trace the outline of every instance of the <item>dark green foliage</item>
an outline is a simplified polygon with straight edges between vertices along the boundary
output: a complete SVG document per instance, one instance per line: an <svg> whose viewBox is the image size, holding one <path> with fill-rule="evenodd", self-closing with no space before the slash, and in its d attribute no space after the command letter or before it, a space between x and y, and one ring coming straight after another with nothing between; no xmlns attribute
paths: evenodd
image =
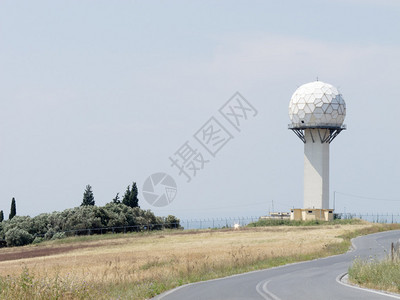
<svg viewBox="0 0 400 300"><path fill-rule="evenodd" d="M137 186L135 182L133 182L132 187L132 189L130 189L130 186L128 186L123 198L122 203L128 206L133 208L135 207L139 207L138 202L138 190Z"/></svg>
<svg viewBox="0 0 400 300"><path fill-rule="evenodd" d="M32 242L34 244L38 244L44 241L44 238L40 237L36 237Z"/></svg>
<svg viewBox="0 0 400 300"><path fill-rule="evenodd" d="M119 193L117 193L115 197L115 199L114 197L112 201L114 202L112 203L119 204L122 202L119 200L120 196L119 198Z"/></svg>
<svg viewBox="0 0 400 300"><path fill-rule="evenodd" d="M18 229L25 231L32 235L36 233L36 230L34 226L34 222L33 219L28 216L16 216L10 220L6 220L2 222L2 232L1 237L5 237L7 233L11 230Z"/></svg>
<svg viewBox="0 0 400 300"><path fill-rule="evenodd" d="M16 202L14 197L13 196L11 204L11 208L9 216L9 220L11 220L15 215L16 217Z"/></svg>
<svg viewBox="0 0 400 300"><path fill-rule="evenodd" d="M21 246L29 244L34 240L34 238L30 233L23 229L17 228L13 228L9 230L8 230L5 235L5 239L7 243L8 246Z"/></svg>
<svg viewBox="0 0 400 300"><path fill-rule="evenodd" d="M122 200L122 203L128 206L131 206L129 205L128 205L130 200L131 194L130 186L128 184L128 186Z"/></svg>
<svg viewBox="0 0 400 300"><path fill-rule="evenodd" d="M132 208L123 204L109 203L103 207L91 206L81 206L65 210L61 212L44 213L32 218L28 216L16 216L11 220L6 220L0 223L0 239L8 236L11 245L21 245L29 241L37 243L43 240L49 240L77 234L91 234L111 232L120 232L150 230L159 230L163 228L180 228L179 219L173 216L168 216L165 220L161 217L157 217L149 210L143 210L137 207Z"/></svg>
<svg viewBox="0 0 400 300"><path fill-rule="evenodd" d="M4 219L4 214L2 209L0 212L0 221L1 223Z"/></svg>
<svg viewBox="0 0 400 300"><path fill-rule="evenodd" d="M168 216L165 220L165 228L176 228L174 229L180 228L180 220L174 216L172 215L168 215Z"/></svg>
<svg viewBox="0 0 400 300"><path fill-rule="evenodd" d="M53 235L52 240L58 239L62 239L66 237L66 234L63 232L58 232Z"/></svg>
<svg viewBox="0 0 400 300"><path fill-rule="evenodd" d="M84 192L83 197L83 202L82 200L81 206L94 206L95 204L94 196L93 194L92 187L89 185L87 185Z"/></svg>
<svg viewBox="0 0 400 300"><path fill-rule="evenodd" d="M138 202L138 190L136 182L133 182L131 192L131 200L132 206L130 207L139 207Z"/></svg>

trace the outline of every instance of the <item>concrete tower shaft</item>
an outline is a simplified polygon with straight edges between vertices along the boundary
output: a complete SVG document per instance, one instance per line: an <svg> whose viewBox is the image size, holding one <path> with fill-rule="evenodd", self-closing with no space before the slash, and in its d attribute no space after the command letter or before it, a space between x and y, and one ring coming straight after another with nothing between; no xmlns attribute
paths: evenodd
<svg viewBox="0 0 400 300"><path fill-rule="evenodd" d="M329 209L329 143L323 142L319 139L319 134L327 135L329 130L327 129L306 129L304 132L305 143L304 144L304 204L303 208L308 209Z"/></svg>

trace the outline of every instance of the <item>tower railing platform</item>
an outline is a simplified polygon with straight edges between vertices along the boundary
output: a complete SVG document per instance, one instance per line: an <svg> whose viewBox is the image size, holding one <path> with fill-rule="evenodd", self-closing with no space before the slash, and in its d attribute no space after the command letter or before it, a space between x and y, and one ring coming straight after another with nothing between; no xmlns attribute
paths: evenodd
<svg viewBox="0 0 400 300"><path fill-rule="evenodd" d="M337 129L346 130L347 128L347 126L345 124L341 125L326 123L291 123L293 124L288 124L288 129L292 129L290 130L297 129L319 129L317 128L324 129Z"/></svg>
<svg viewBox="0 0 400 300"><path fill-rule="evenodd" d="M346 125L328 124L306 123L308 124L298 123L293 124L289 124L287 128L291 130L306 144L305 132L304 131L308 129L317 129L318 135L314 137L314 135L310 132L313 144L318 137L321 143L326 143L330 144L339 133L343 130L347 129Z"/></svg>

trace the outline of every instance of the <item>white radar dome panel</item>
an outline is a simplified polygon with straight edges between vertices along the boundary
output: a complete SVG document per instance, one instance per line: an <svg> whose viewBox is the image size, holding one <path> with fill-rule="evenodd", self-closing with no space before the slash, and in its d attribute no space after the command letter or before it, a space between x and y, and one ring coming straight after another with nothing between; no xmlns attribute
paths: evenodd
<svg viewBox="0 0 400 300"><path fill-rule="evenodd" d="M320 81L315 81L301 86L295 91L291 98L289 106L289 116L293 126L298 127L328 126L339 127L343 124L346 113L346 105L342 96L334 86Z"/></svg>

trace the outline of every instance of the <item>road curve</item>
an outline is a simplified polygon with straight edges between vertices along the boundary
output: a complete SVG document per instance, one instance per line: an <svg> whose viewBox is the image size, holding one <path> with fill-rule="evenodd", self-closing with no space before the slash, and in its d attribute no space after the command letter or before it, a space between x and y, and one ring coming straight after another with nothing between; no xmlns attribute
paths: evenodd
<svg viewBox="0 0 400 300"><path fill-rule="evenodd" d="M364 258L373 257L380 258L389 253L391 243L400 239L400 231L396 230L359 237L353 240L353 250L345 254L311 261L292 264L279 267L241 274L219 279L185 285L164 293L152 299L157 300L178 300L182 299L223 300L248 300L252 299L269 300L303 300L338 299L342 300L393 299L400 299L400 295L396 295L357 288L343 284L339 279L346 273L351 262L357 257Z"/></svg>

